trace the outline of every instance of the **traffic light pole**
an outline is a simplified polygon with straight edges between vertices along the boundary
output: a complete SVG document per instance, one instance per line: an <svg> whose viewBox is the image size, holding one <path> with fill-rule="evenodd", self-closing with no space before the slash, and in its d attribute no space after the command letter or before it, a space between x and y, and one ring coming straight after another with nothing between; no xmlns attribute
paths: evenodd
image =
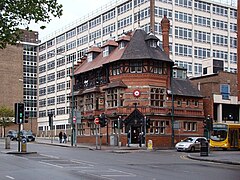
<svg viewBox="0 0 240 180"><path fill-rule="evenodd" d="M18 124L18 152L20 152L20 134L21 124Z"/></svg>
<svg viewBox="0 0 240 180"><path fill-rule="evenodd" d="M145 147L147 147L146 140L146 129L147 131L146 125L147 119L145 115L144 120L144 137L145 143Z"/></svg>
<svg viewBox="0 0 240 180"><path fill-rule="evenodd" d="M118 118L118 148L120 148L120 115Z"/></svg>
<svg viewBox="0 0 240 180"><path fill-rule="evenodd" d="M95 127L96 125L96 151L98 148L98 138L97 127L98 125L96 123Z"/></svg>

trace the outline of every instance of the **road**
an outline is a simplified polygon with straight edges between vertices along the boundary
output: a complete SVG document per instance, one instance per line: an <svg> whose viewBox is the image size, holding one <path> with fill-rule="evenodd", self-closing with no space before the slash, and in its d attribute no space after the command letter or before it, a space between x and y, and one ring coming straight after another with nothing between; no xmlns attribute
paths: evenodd
<svg viewBox="0 0 240 180"><path fill-rule="evenodd" d="M224 180L228 179L235 180L239 180L240 174L240 166L234 165L221 164L191 160L186 157L188 153L183 153L170 150L164 150L152 152L132 151L129 153L113 153L108 151L96 150L91 150L84 148L77 148L53 146L33 143L28 143L27 147L28 151L37 152L37 154L21 155L13 155L4 153L4 147L3 142L0 142L0 180L7 180L11 179L22 180L30 179L39 180L120 180L167 180L185 180L189 179L200 180L204 179L205 180ZM11 150L17 150L17 143L15 142L11 144Z"/></svg>

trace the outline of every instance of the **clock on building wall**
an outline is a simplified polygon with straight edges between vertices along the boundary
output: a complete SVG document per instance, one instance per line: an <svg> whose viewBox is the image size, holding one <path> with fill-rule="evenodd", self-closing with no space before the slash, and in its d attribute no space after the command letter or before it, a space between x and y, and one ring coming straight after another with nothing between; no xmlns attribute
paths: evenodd
<svg viewBox="0 0 240 180"><path fill-rule="evenodd" d="M141 94L139 90L134 90L133 93L134 97L139 97Z"/></svg>

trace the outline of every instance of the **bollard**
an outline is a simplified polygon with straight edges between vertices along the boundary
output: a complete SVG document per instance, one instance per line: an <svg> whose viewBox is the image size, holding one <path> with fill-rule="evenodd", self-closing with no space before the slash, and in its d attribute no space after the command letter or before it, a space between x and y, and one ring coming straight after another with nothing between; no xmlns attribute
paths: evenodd
<svg viewBox="0 0 240 180"><path fill-rule="evenodd" d="M27 141L24 137L24 139L22 139L21 144L21 152L27 152Z"/></svg>
<svg viewBox="0 0 240 180"><path fill-rule="evenodd" d="M151 150L152 150L152 140L148 140L148 148L146 149Z"/></svg>
<svg viewBox="0 0 240 180"><path fill-rule="evenodd" d="M5 149L10 149L10 137L5 137Z"/></svg>

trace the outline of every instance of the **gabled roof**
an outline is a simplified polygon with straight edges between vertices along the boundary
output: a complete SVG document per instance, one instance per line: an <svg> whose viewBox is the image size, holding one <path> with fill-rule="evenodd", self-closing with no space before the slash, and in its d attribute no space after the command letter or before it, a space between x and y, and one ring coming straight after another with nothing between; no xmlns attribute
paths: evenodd
<svg viewBox="0 0 240 180"><path fill-rule="evenodd" d="M74 72L75 75L95 69L96 69L108 63L120 60L124 60L145 59L151 59L165 61L174 63L173 62L167 55L164 51L162 51L160 47L155 48L153 47L149 47L145 39L148 35L145 31L141 29L136 29L133 33L131 38L127 45L123 48L119 49L120 48L116 48L107 56L103 57L102 52L94 59L90 62L84 61L83 64L78 67Z"/></svg>
<svg viewBox="0 0 240 180"><path fill-rule="evenodd" d="M172 87L173 95L186 96L199 97L203 97L200 93L200 91L193 85L189 79L183 79L173 78L172 85Z"/></svg>
<svg viewBox="0 0 240 180"><path fill-rule="evenodd" d="M167 55L160 47L155 48L151 47L150 48L145 40L145 39L148 35L144 30L140 29L136 29L134 32L132 37L130 41L121 58L122 59L152 59L164 61L173 62Z"/></svg>

